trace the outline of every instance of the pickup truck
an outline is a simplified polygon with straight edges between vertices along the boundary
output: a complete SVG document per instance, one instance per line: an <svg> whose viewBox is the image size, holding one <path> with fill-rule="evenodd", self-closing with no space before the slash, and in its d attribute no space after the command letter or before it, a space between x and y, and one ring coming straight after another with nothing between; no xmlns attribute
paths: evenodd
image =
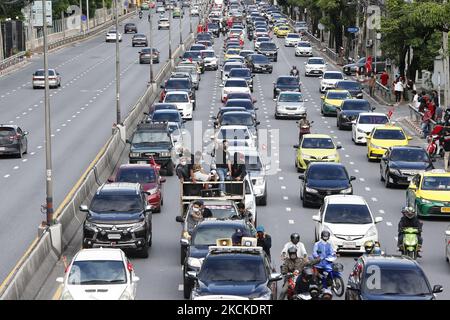
<svg viewBox="0 0 450 320"><path fill-rule="evenodd" d="M354 63L348 64L343 66L343 70L344 74L349 75L355 74L358 69L362 67L365 73L365 69L366 57L362 57ZM385 59L381 57L377 57L377 61L376 64L373 58L372 63L372 70L376 70L378 74L383 72L383 71L386 67L386 59Z"/></svg>

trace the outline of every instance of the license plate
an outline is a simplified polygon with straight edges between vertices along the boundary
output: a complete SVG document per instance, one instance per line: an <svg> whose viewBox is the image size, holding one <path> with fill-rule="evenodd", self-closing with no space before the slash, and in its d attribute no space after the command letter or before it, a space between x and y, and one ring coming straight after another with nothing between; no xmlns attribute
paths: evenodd
<svg viewBox="0 0 450 320"><path fill-rule="evenodd" d="M137 161L137 164L147 164L147 162L145 161Z"/></svg>
<svg viewBox="0 0 450 320"><path fill-rule="evenodd" d="M267 68L263 67L262 66L261 70L267 70Z"/></svg>
<svg viewBox="0 0 450 320"><path fill-rule="evenodd" d="M441 212L448 213L450 213L450 207L442 207L441 210Z"/></svg>
<svg viewBox="0 0 450 320"><path fill-rule="evenodd" d="M412 180L413 176L408 176L407 179L408 183L409 182Z"/></svg>
<svg viewBox="0 0 450 320"><path fill-rule="evenodd" d="M119 234L108 234L108 239L111 240L119 240L121 239L121 235Z"/></svg>
<svg viewBox="0 0 450 320"><path fill-rule="evenodd" d="M0 147L0 151L5 151L7 149L4 147Z"/></svg>
<svg viewBox="0 0 450 320"><path fill-rule="evenodd" d="M314 69L313 73L319 73L319 71L315 70Z"/></svg>
<svg viewBox="0 0 450 320"><path fill-rule="evenodd" d="M356 246L356 242L344 242L343 245L344 248L355 248Z"/></svg>

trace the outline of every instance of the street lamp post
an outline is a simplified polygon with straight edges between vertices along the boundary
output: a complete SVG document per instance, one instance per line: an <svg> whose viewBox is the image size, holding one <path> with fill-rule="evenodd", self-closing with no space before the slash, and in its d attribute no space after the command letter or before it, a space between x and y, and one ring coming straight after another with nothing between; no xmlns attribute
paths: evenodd
<svg viewBox="0 0 450 320"><path fill-rule="evenodd" d="M45 0L42 3L43 21L43 35L44 57L44 68L45 88L44 92L45 110L45 138L46 160L46 225L49 226L53 224L53 186L52 175L51 142L50 112L49 88L48 69L48 53L47 30L46 3Z"/></svg>
<svg viewBox="0 0 450 320"><path fill-rule="evenodd" d="M151 86L152 85L154 81L153 74L153 45L152 26L151 11L150 9L148 17L149 25L149 38L150 56L150 75L149 86Z"/></svg>
<svg viewBox="0 0 450 320"><path fill-rule="evenodd" d="M190 33L192 34L193 31L192 26L192 14L191 16L189 9L188 11L189 16L190 28Z"/></svg>
<svg viewBox="0 0 450 320"><path fill-rule="evenodd" d="M180 45L184 44L183 43L182 36L182 17L180 14L179 23L179 27L180 25L179 31Z"/></svg>
<svg viewBox="0 0 450 320"><path fill-rule="evenodd" d="M121 124L121 120L120 99L120 68L119 37L119 33L118 12L118 0L114 0L115 8L115 15L116 19L115 23L116 29L116 68L115 72L116 90L116 125L117 125Z"/></svg>
<svg viewBox="0 0 450 320"><path fill-rule="evenodd" d="M168 49L169 53L169 60L173 59L172 58L172 46L171 48L172 41L171 37L172 25L172 14L169 10L169 45Z"/></svg>
<svg viewBox="0 0 450 320"><path fill-rule="evenodd" d="M87 27L87 32L89 32L89 0L86 0L86 11Z"/></svg>

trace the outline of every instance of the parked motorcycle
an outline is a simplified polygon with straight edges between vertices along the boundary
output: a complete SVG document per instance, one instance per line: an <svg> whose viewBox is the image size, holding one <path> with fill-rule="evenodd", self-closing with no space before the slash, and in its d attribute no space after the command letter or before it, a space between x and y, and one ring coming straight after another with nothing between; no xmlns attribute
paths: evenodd
<svg viewBox="0 0 450 320"><path fill-rule="evenodd" d="M407 228L403 229L403 242L400 247L402 254L408 256L413 259L417 259L417 255L419 250L419 241L418 236L419 230L416 228L409 227L411 228Z"/></svg>

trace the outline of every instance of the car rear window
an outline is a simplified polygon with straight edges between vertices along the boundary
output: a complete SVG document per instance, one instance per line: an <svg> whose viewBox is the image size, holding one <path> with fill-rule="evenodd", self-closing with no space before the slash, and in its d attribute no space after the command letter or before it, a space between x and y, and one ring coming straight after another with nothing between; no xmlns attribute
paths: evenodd
<svg viewBox="0 0 450 320"><path fill-rule="evenodd" d="M314 166L310 167L307 174L309 179L316 180L349 180L348 175L344 167L342 166L336 166L332 165L334 166Z"/></svg>
<svg viewBox="0 0 450 320"><path fill-rule="evenodd" d="M374 132L373 137L375 139L397 140L402 140L406 139L405 135L404 134L401 130L393 130L379 129Z"/></svg>
<svg viewBox="0 0 450 320"><path fill-rule="evenodd" d="M13 128L7 128L4 127L0 128L0 137L8 137L15 134L15 129Z"/></svg>
<svg viewBox="0 0 450 320"><path fill-rule="evenodd" d="M358 100L346 100L344 101L342 106L342 110L355 111L369 111L371 110L370 103L367 101L356 99Z"/></svg>
<svg viewBox="0 0 450 320"><path fill-rule="evenodd" d="M151 183L156 182L156 177L155 170L152 168L144 169L138 168L140 169L134 168L123 168L125 169L120 169L118 174L116 178L116 182L142 183Z"/></svg>
<svg viewBox="0 0 450 320"><path fill-rule="evenodd" d="M227 80L225 84L225 87L246 87L248 86L246 81L244 80Z"/></svg>
<svg viewBox="0 0 450 320"><path fill-rule="evenodd" d="M34 75L37 76L41 76L41 77L45 76L44 74L44 70L37 70ZM53 76L55 75L53 70L49 70L48 73L49 76Z"/></svg>
<svg viewBox="0 0 450 320"><path fill-rule="evenodd" d="M169 102L167 103L174 102L189 102L188 95L186 94L169 94L167 95L166 96L164 102Z"/></svg>
<svg viewBox="0 0 450 320"><path fill-rule="evenodd" d="M301 147L304 149L334 149L335 147L333 142L331 138L303 138Z"/></svg>

